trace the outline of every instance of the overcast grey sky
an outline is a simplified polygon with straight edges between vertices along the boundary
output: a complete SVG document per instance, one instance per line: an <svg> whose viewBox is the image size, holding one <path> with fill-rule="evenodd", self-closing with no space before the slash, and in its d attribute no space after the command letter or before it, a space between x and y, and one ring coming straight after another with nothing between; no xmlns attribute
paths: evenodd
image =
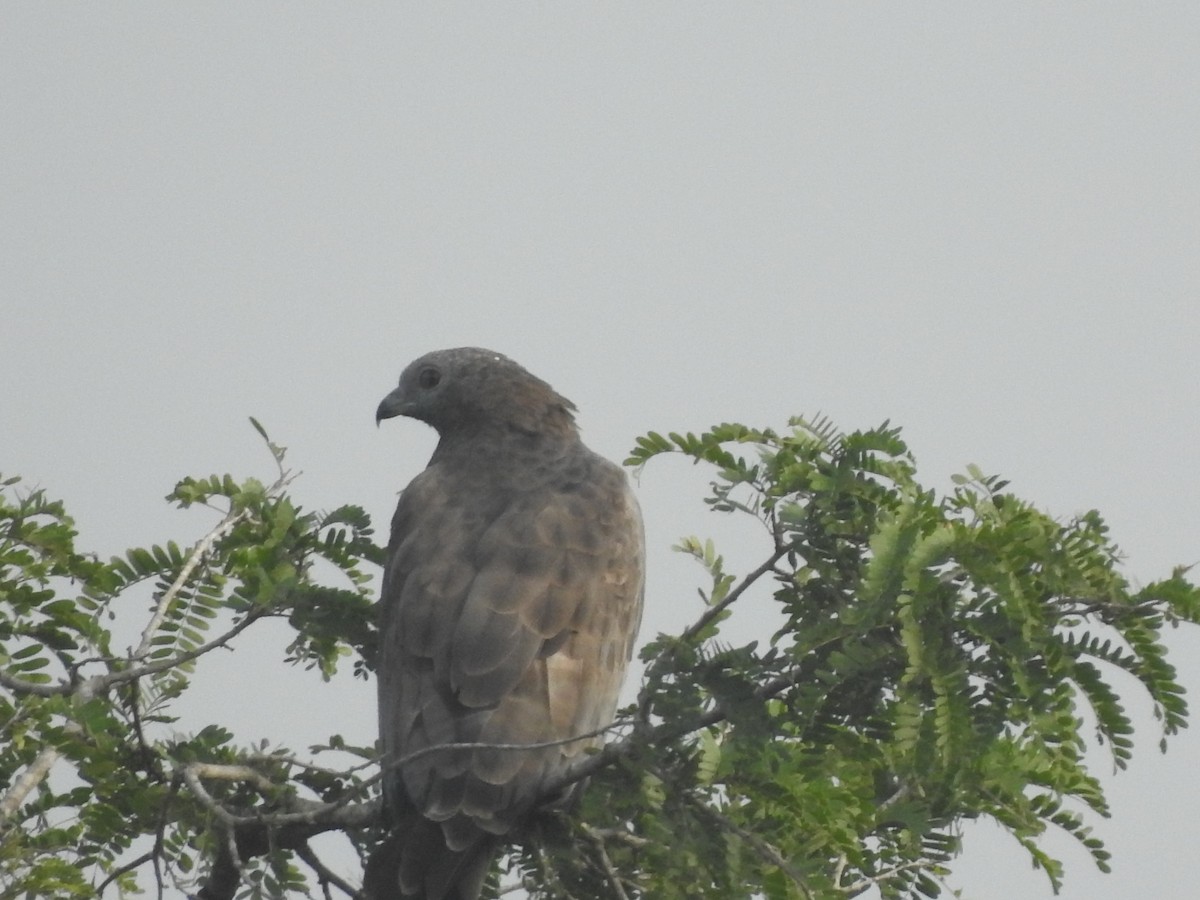
<svg viewBox="0 0 1200 900"><path fill-rule="evenodd" d="M1134 577L1145 582L1200 559L1200 363L1200 7L1194 4L560 4L32 3L0 2L0 467L67 499L86 545L111 554L132 544L198 537L211 520L169 510L160 499L183 474L270 474L270 461L245 417L257 415L304 473L295 493L310 508L358 502L384 527L398 489L425 464L434 436L412 421L375 429L371 413L407 361L430 349L476 343L508 353L577 402L588 443L618 460L644 430L695 430L729 419L780 427L790 414L825 412L844 428L901 423L928 482L943 487L968 461L1012 479L1013 489L1061 516L1096 507L1106 514ZM1143 715L1134 766L1109 784L1115 817L1096 826L1115 854L1114 875L1102 877L1066 843L1066 900L1194 897L1200 739L1186 734L1159 756L1152 722ZM337 732L366 743L374 738L374 687L349 682L328 687L277 666L275 649L256 643L199 669L206 693L191 727L220 714L245 737L280 736L300 747ZM681 534L718 535L735 562L758 562L746 532L703 512L705 473L665 460L648 467L637 484L648 523L650 579L643 639L694 616L700 573L668 549ZM1048 884L994 828L973 826L951 883L978 900L1050 897ZM1200 691L1200 636L1173 636L1184 684Z"/></svg>

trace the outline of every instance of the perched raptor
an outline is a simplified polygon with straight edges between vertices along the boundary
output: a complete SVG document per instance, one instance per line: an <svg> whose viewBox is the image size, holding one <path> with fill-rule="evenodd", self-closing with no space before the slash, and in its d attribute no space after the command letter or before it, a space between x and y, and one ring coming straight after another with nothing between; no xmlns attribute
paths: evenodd
<svg viewBox="0 0 1200 900"><path fill-rule="evenodd" d="M380 603L379 708L385 799L395 835L368 867L366 890L375 899L475 900L500 840L538 805L551 801L545 787L568 773L602 739L592 738L541 749L440 750L400 762L416 752L448 743L535 744L585 735L610 723L641 619L644 545L640 512L623 472L582 444L569 401L505 356L485 349L461 348L428 353L404 369L398 386L378 406L377 421L404 414L435 427L440 439L426 469L403 490L393 521Z"/></svg>

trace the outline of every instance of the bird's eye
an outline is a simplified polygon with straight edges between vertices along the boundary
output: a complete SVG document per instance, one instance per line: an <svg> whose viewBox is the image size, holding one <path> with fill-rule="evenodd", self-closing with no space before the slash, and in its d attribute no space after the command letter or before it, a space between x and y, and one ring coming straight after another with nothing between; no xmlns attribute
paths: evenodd
<svg viewBox="0 0 1200 900"><path fill-rule="evenodd" d="M441 374L439 370L433 367L426 367L419 372L417 379L418 385L424 389L429 389L434 387L441 381Z"/></svg>

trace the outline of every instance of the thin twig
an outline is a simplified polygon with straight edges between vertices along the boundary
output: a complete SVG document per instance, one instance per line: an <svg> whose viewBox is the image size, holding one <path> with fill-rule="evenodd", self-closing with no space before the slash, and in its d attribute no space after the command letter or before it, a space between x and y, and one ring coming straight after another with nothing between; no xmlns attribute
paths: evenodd
<svg viewBox="0 0 1200 900"><path fill-rule="evenodd" d="M107 694L112 687L182 665L230 641L268 611L265 607L250 612L223 634L200 646L157 662L147 663L124 670L113 670L78 683L64 682L53 685L31 683L0 673L0 684L18 693L30 693L45 697L72 695L82 702ZM31 791L49 775L51 769L61 754L53 747L43 749L0 801L0 828L14 814ZM68 732L78 732L81 728L75 723L67 723ZM141 740L140 727L137 734Z"/></svg>
<svg viewBox="0 0 1200 900"><path fill-rule="evenodd" d="M216 527L196 543L176 578L160 598L152 616L142 633L141 639L138 646L129 657L134 660L140 660L149 655L153 648L153 641L168 614L170 606L214 543L231 531L242 521L250 516L250 509L244 508L236 511L231 510Z"/></svg>
<svg viewBox="0 0 1200 900"><path fill-rule="evenodd" d="M95 676L84 684L91 687L93 697L105 692L112 686L179 667L198 658L203 655L226 644L243 631L251 624L269 613L271 608L265 606L250 610L234 625L224 633L206 643L168 658L154 662L146 662L132 668ZM59 693L71 692L69 688Z"/></svg>
<svg viewBox="0 0 1200 900"><path fill-rule="evenodd" d="M106 888L124 874L139 867L148 861L152 863L157 889L157 897L162 900L165 888L161 865L166 827L171 806L180 788L180 780L176 778L172 780L166 799L162 804L154 844L151 850L134 860L118 868L99 884L95 892L101 896Z"/></svg>
<svg viewBox="0 0 1200 900"><path fill-rule="evenodd" d="M142 633L141 640L137 648L131 655L130 659L140 661L152 652L153 640L167 616L172 603L216 542L229 533L242 521L252 515L249 507L235 511L231 509L219 523L195 544L179 574L159 600L151 619ZM279 478L266 492L266 496L271 497L286 487L295 476L282 471Z"/></svg>
<svg viewBox="0 0 1200 900"><path fill-rule="evenodd" d="M804 896L812 900L812 894L799 871L786 860L777 848L757 835L734 822L713 809L693 798L688 798L689 804L700 813L723 829L735 835L749 846L766 862L777 867L791 880Z"/></svg>
<svg viewBox="0 0 1200 900"><path fill-rule="evenodd" d="M679 642L687 642L693 639L709 624L749 589L761 577L774 569L775 565L788 551L788 547L777 545L775 552L762 564L743 578L741 582L719 602L707 608L701 616L678 637Z"/></svg>
<svg viewBox="0 0 1200 900"><path fill-rule="evenodd" d="M83 699L90 699L104 694L114 686L181 666L227 643L242 632L251 624L271 612L270 607L261 607L250 610L239 621L223 634L199 646L164 659L152 662L144 662L130 668L113 670L105 674L95 676L81 683L60 682L56 684L43 684L24 681L0 671L0 685L18 694L30 694L43 697L51 697L75 694Z"/></svg>
<svg viewBox="0 0 1200 900"><path fill-rule="evenodd" d="M630 719L618 719L606 726L584 733L565 738L542 742L524 743L503 743L469 742L436 744L413 751L401 757L394 763L388 764L387 768L400 768L427 755L446 751L473 750L525 751L545 749L562 746L598 737L608 732L630 724Z"/></svg>
<svg viewBox="0 0 1200 900"><path fill-rule="evenodd" d="M112 871L96 888L96 895L102 895L108 886L125 874L138 868L148 862L152 862L156 856L157 848L153 848L133 860L120 866Z"/></svg>
<svg viewBox="0 0 1200 900"><path fill-rule="evenodd" d="M361 892L327 867L316 855L309 845L305 843L296 849L297 856L302 860L314 871L323 887L328 884L333 884L349 897L356 899L362 897Z"/></svg>
<svg viewBox="0 0 1200 900"><path fill-rule="evenodd" d="M623 739L609 743L558 778L547 782L544 786L546 796L555 796L571 784L580 781L613 764L617 759L628 756L638 746L661 746L669 744L679 738L728 719L730 711L722 706L717 706L683 722L666 722L652 726L644 720L637 721L631 734ZM805 666L798 665L756 688L751 696L761 700L771 699L794 685L798 677L805 673Z"/></svg>
<svg viewBox="0 0 1200 900"><path fill-rule="evenodd" d="M594 829L583 823L581 830L595 846L601 867L608 882L614 891L619 900L630 900L621 882L619 874L608 855L603 837Z"/></svg>
<svg viewBox="0 0 1200 900"><path fill-rule="evenodd" d="M569 891L555 872L545 851L540 843L535 846L536 855L544 884L538 887L548 887L555 888L561 895L569 900L578 900L575 896Z"/></svg>
<svg viewBox="0 0 1200 900"><path fill-rule="evenodd" d="M286 753L254 753L244 757L249 761L259 761L271 763L281 763L299 768L308 771L338 777L344 777L377 765L381 761L375 757L346 769L337 769L308 762Z"/></svg>
<svg viewBox="0 0 1200 900"><path fill-rule="evenodd" d="M873 886L880 884L902 872L925 867L929 865L928 860L916 860L898 865L875 876L861 879L840 889L849 897L854 897L864 892Z"/></svg>
<svg viewBox="0 0 1200 900"><path fill-rule="evenodd" d="M168 823L171 808L181 788L181 780L177 777L173 777L166 797L162 805L160 816L155 836L153 867L156 881L158 900L163 900L165 887L162 869L162 861L165 839L165 834Z"/></svg>

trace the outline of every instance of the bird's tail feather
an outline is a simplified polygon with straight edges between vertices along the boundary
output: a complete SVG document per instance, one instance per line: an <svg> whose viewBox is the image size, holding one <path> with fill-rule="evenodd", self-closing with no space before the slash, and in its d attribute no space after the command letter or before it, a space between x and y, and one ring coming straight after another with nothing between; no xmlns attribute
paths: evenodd
<svg viewBox="0 0 1200 900"><path fill-rule="evenodd" d="M478 900L497 848L497 838L480 830L466 842L454 841L461 849L452 848L441 825L415 813L404 817L397 825L392 835L372 853L364 875L364 893L368 900Z"/></svg>

